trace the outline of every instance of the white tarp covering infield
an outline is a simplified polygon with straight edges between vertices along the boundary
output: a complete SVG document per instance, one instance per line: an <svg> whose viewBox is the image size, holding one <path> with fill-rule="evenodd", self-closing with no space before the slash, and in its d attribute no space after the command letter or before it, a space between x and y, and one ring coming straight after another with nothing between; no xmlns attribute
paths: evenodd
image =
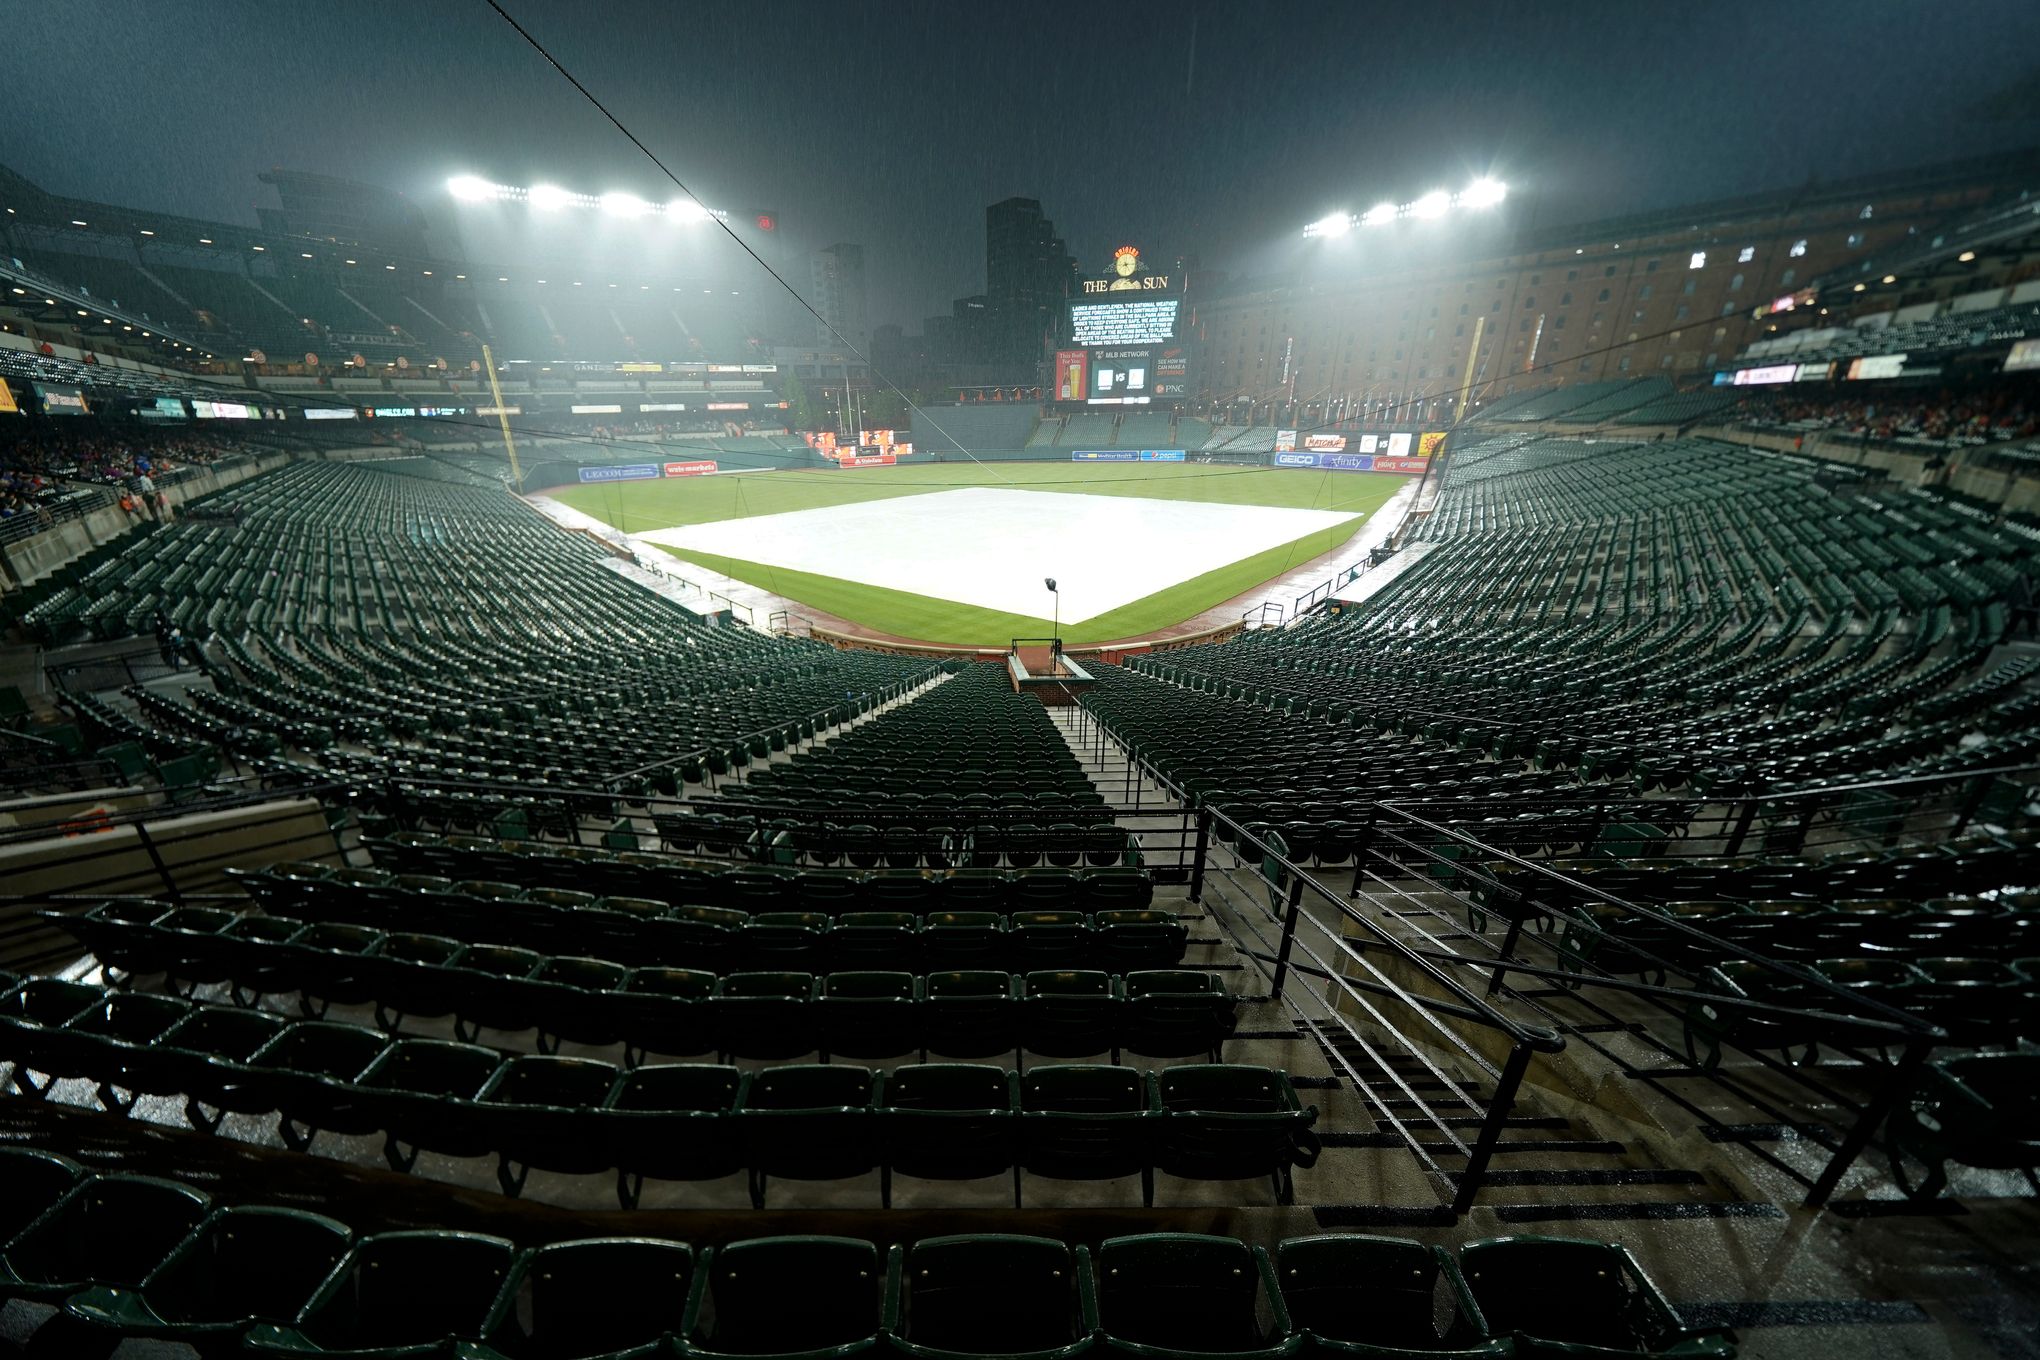
<svg viewBox="0 0 2040 1360"><path fill-rule="evenodd" d="M904 591L983 608L1046 619L1053 608L1042 579L1058 579L1063 623L1081 622L1192 578L1286 543L1363 518L1357 513L977 487L643 532L635 536L647 542Z"/></svg>

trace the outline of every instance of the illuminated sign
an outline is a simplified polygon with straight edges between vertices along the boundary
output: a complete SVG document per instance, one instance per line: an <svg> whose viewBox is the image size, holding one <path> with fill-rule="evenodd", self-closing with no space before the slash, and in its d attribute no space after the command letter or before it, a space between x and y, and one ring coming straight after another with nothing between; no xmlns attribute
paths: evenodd
<svg viewBox="0 0 2040 1360"><path fill-rule="evenodd" d="M637 409L641 412L658 412L683 411L687 409L685 403L640 403Z"/></svg>
<svg viewBox="0 0 2040 1360"><path fill-rule="evenodd" d="M596 414L620 414L622 410L621 404L575 404L570 406L570 412L577 415Z"/></svg>
<svg viewBox="0 0 2040 1360"><path fill-rule="evenodd" d="M1104 278L1082 280L1082 288L1087 295L1117 292L1166 290L1169 286L1169 275L1142 274L1143 264L1138 248L1130 245L1121 245L1114 253L1111 275Z"/></svg>
<svg viewBox="0 0 2040 1360"><path fill-rule="evenodd" d="M1889 378L1900 376L1909 355L1903 353L1889 355L1860 357L1851 361L1845 375L1846 380Z"/></svg>
<svg viewBox="0 0 2040 1360"><path fill-rule="evenodd" d="M1733 379L1733 385L1759 385L1791 382L1796 377L1798 365L1784 364L1738 370Z"/></svg>
<svg viewBox="0 0 2040 1360"><path fill-rule="evenodd" d="M488 416L522 415L522 406L514 405L506 405L504 406L482 406L475 408L475 414Z"/></svg>
<svg viewBox="0 0 2040 1360"><path fill-rule="evenodd" d="M1420 434L1417 443L1417 457L1430 458L1437 453L1445 441L1446 433L1433 431Z"/></svg>
<svg viewBox="0 0 2040 1360"><path fill-rule="evenodd" d="M244 404L236 403L193 400L191 404L194 415L201 419L260 419L262 414L257 410Z"/></svg>
<svg viewBox="0 0 2040 1360"><path fill-rule="evenodd" d="M1130 349L1100 349L1092 352L1088 404L1145 404L1153 399L1153 353L1145 348Z"/></svg>
<svg viewBox="0 0 2040 1360"><path fill-rule="evenodd" d="M137 415L144 419L167 419L182 420L187 417L187 412L182 400L172 397L158 397L151 402L137 407Z"/></svg>
<svg viewBox="0 0 2040 1360"><path fill-rule="evenodd" d="M1088 368L1089 356L1087 350L1058 350L1055 355L1055 400L1070 402L1081 402L1087 398Z"/></svg>
<svg viewBox="0 0 2040 1360"><path fill-rule="evenodd" d="M376 407L370 408L373 416L377 418L411 418L417 415L417 408L405 407Z"/></svg>
<svg viewBox="0 0 2040 1360"><path fill-rule="evenodd" d="M657 464L619 464L617 465L585 466L578 469L579 480L583 482L606 482L630 480L654 479L662 476L662 467Z"/></svg>
<svg viewBox="0 0 2040 1360"><path fill-rule="evenodd" d="M708 474L717 471L718 463L713 459L681 462L668 462L664 464L664 475L670 477Z"/></svg>
<svg viewBox="0 0 2040 1360"><path fill-rule="evenodd" d="M16 414L20 413L15 397L4 380L0 380L0 413L9 413Z"/></svg>
<svg viewBox="0 0 2040 1360"><path fill-rule="evenodd" d="M1154 356L1153 366L1154 378L1153 391L1156 396L1173 396L1180 397L1188 395L1188 352L1182 345L1159 349Z"/></svg>
<svg viewBox="0 0 2040 1360"><path fill-rule="evenodd" d="M1793 379L1795 382L1824 381L1832 377L1835 366L1833 362L1814 364L1810 363L1798 365Z"/></svg>
<svg viewBox="0 0 2040 1360"><path fill-rule="evenodd" d="M1304 446L1307 450L1329 452L1343 452L1346 448L1346 438L1342 435L1309 434L1304 437Z"/></svg>
<svg viewBox="0 0 2040 1360"><path fill-rule="evenodd" d="M623 362L616 365L616 371L623 373L664 373L664 364L651 362Z"/></svg>
<svg viewBox="0 0 2040 1360"><path fill-rule="evenodd" d="M83 416L89 414L89 407L82 393L77 388L62 388L39 384L33 384L45 415Z"/></svg>
<svg viewBox="0 0 2040 1360"><path fill-rule="evenodd" d="M777 364L746 364L741 366L741 371L748 374L766 374L775 373L779 370Z"/></svg>
<svg viewBox="0 0 2040 1360"><path fill-rule="evenodd" d="M1166 342L1175 339L1179 302L1174 298L1107 303L1076 303L1070 307L1070 340L1080 346L1151 344Z"/></svg>
<svg viewBox="0 0 2040 1360"><path fill-rule="evenodd" d="M750 405L746 402L710 402L706 404L706 409L713 411L722 410L750 410Z"/></svg>
<svg viewBox="0 0 2040 1360"><path fill-rule="evenodd" d="M359 414L354 408L304 408L301 414L305 420L350 420L357 419Z"/></svg>
<svg viewBox="0 0 2040 1360"><path fill-rule="evenodd" d="M2003 371L2019 371L2040 368L2040 339L2027 339L2019 341L2012 346L2003 364ZM1906 356L1895 356L1903 360Z"/></svg>

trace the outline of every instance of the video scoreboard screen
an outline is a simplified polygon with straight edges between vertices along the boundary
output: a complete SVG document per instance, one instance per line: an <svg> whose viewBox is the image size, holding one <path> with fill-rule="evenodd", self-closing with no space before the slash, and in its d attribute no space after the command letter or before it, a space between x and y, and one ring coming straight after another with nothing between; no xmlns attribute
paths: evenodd
<svg viewBox="0 0 2040 1360"><path fill-rule="evenodd" d="M1176 340L1178 299L1137 299L1102 302L1075 302L1071 304L1069 335L1072 343L1080 346L1158 344Z"/></svg>
<svg viewBox="0 0 2040 1360"><path fill-rule="evenodd" d="M1148 272L1136 249L1126 245L1115 252L1110 276L1083 281L1080 295L1068 304L1065 329L1068 347L1057 350L1051 391L1053 402L1096 406L1172 403L1191 396L1191 349L1181 329L1186 318L1176 280L1165 274Z"/></svg>

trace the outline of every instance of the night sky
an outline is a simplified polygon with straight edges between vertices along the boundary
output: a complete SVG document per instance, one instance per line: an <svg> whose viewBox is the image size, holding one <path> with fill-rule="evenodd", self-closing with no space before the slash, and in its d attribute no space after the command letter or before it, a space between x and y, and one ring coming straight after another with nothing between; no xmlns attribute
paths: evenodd
<svg viewBox="0 0 2040 1360"><path fill-rule="evenodd" d="M2032 94L2040 10L2033 0L1710 0L1704 4L1271 3L1063 4L506 0L507 7L710 204L780 213L788 260L839 239L867 246L872 319L909 325L983 286L982 207L1009 194L1039 197L1085 266L1102 271L1112 245L1132 240L1156 260L1194 251L1206 266L1253 270L1277 264L1306 220L1496 174L1548 224L2040 143L2040 107ZM276 4L273 0L103 0L99 3L6 4L0 34L0 159L52 191L252 224L258 172L274 165L351 176L433 200L451 173L674 197L656 171L479 0Z"/></svg>

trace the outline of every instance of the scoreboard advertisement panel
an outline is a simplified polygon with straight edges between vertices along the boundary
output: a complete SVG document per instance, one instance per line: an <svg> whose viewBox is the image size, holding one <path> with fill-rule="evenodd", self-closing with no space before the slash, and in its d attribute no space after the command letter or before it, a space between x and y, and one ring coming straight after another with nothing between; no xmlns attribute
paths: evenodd
<svg viewBox="0 0 2040 1360"><path fill-rule="evenodd" d="M1057 350L1054 385L1055 400L1065 402L1083 402L1088 394L1089 353L1084 350Z"/></svg>
<svg viewBox="0 0 2040 1360"><path fill-rule="evenodd" d="M1055 352L1052 389L1054 402L1098 406L1172 403L1187 400L1193 392L1193 350L1183 329L1187 316L1178 279L1149 271L1136 248L1124 245L1115 252L1108 276L1082 280L1079 294L1068 303L1065 330L1067 346Z"/></svg>

